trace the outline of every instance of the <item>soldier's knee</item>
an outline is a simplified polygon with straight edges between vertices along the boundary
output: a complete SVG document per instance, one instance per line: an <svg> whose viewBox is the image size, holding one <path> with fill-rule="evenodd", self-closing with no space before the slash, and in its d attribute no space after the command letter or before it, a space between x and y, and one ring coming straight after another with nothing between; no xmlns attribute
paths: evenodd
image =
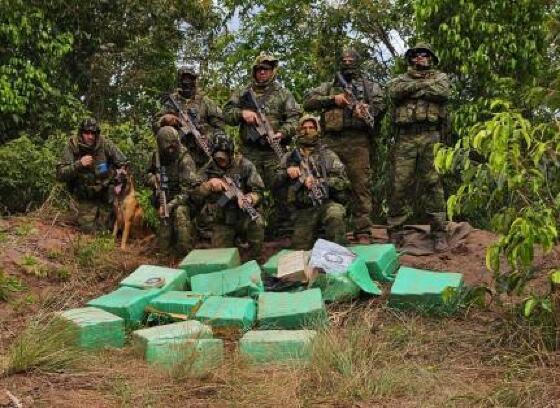
<svg viewBox="0 0 560 408"><path fill-rule="evenodd" d="M325 215L325 219L327 222L330 221L344 221L344 220L346 213L345 207L338 203L334 203L330 205L326 208Z"/></svg>

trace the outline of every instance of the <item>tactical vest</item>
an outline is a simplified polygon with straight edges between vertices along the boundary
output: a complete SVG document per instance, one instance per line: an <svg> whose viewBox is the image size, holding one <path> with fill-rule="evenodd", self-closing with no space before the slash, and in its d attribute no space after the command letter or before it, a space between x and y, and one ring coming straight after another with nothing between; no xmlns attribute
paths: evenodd
<svg viewBox="0 0 560 408"><path fill-rule="evenodd" d="M73 138L70 142L71 149L74 157L74 161L78 161L84 156L89 155L93 155L93 165L90 167L85 167L78 169L78 173L76 179L68 184L70 191L79 197L87 199L102 198L106 197L109 184L113 181L114 175L114 170L107 154L105 150L105 144L104 139L100 137L93 151L89 152L81 152L78 145L77 139Z"/></svg>
<svg viewBox="0 0 560 408"><path fill-rule="evenodd" d="M335 106L325 110L321 116L322 124L326 132L339 132L346 129L361 130L367 130L368 128L367 124L361 119L354 117L352 110L347 107L342 108L337 106ZM369 95L366 88L364 78L360 78L353 81L352 84L353 92L358 101L369 101ZM337 94L344 93L344 90L336 83L332 83L328 93L332 96Z"/></svg>
<svg viewBox="0 0 560 408"><path fill-rule="evenodd" d="M427 123L436 124L441 122L447 117L447 110L446 105L422 99L407 99L402 101L401 101L395 110L395 123L403 125L405 124L420 123Z"/></svg>

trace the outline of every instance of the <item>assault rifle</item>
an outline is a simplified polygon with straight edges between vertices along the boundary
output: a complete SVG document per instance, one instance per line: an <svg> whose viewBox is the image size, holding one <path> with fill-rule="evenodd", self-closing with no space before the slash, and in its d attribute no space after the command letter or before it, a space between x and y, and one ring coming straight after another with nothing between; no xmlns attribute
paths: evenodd
<svg viewBox="0 0 560 408"><path fill-rule="evenodd" d="M301 175L298 181L298 188L304 185L305 181L309 176L313 177L315 181L308 190L308 194L312 202L313 206L318 206L322 205L324 200L328 198L328 188L325 184L324 181L314 176L312 171L308 165L303 159L298 148L295 148L292 153L291 158L291 162L299 166L301 170Z"/></svg>
<svg viewBox="0 0 560 408"><path fill-rule="evenodd" d="M285 152L278 140L276 139L274 131L268 119L259 105L255 94L252 88L249 88L245 93L242 98L247 108L254 110L257 115L257 124L253 127L259 137L252 139L253 142L260 138L265 138L268 143L278 158L280 160L281 160Z"/></svg>
<svg viewBox="0 0 560 408"><path fill-rule="evenodd" d="M260 215L250 202L245 199L244 194L232 178L224 175L220 178L227 184L227 189L220 198L217 203L219 206L223 207L230 201L235 199L237 203L239 203L238 199L241 198L241 205L240 207L250 218L253 221L260 217Z"/></svg>
<svg viewBox="0 0 560 408"><path fill-rule="evenodd" d="M200 148L206 155L209 159L211 156L211 151L210 142L206 136L200 133L193 121L188 113L184 113L177 101L170 95L167 96L177 114L179 115L180 127L180 131L185 135L192 134L197 144Z"/></svg>
<svg viewBox="0 0 560 408"><path fill-rule="evenodd" d="M157 175L159 175L159 180L156 179L156 196L158 200L160 208L163 208L163 215L160 217L163 219L163 223L166 224L170 216L168 208L168 202L169 186L168 184L169 180L167 174L165 166L161 165L159 152L156 148L155 159L155 163Z"/></svg>
<svg viewBox="0 0 560 408"><path fill-rule="evenodd" d="M343 75L339 72L337 72L336 75L338 81L342 87L350 103L349 107L350 107L353 111L360 102L356 97L353 92L352 85L347 82ZM368 108L362 118L366 123L371 130L373 130L375 125L375 119Z"/></svg>

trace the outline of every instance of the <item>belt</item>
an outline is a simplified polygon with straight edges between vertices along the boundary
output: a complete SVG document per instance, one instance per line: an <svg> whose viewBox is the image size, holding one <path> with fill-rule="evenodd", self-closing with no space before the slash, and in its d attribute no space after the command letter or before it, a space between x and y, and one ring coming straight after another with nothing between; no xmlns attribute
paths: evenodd
<svg viewBox="0 0 560 408"><path fill-rule="evenodd" d="M417 123L413 123L409 124L402 124L398 126L399 132L401 134L405 134L418 133L430 131L440 131L440 127L439 124Z"/></svg>

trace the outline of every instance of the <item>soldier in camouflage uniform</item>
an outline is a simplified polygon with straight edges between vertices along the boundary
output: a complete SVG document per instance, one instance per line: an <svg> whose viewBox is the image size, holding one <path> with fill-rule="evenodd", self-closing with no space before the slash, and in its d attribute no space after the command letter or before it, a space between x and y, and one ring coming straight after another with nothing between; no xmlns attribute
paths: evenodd
<svg viewBox="0 0 560 408"><path fill-rule="evenodd" d="M112 227L111 221L113 194L113 188L115 170L125 165L127 160L120 150L109 140L100 135L100 128L94 118L88 118L81 123L77 136L70 139L63 152L61 159L57 165L57 179L65 182L77 205L77 215L76 220L79 227L83 232L107 231Z"/></svg>
<svg viewBox="0 0 560 408"><path fill-rule="evenodd" d="M377 119L385 109L383 92L378 84L365 79L360 70L360 58L356 51L352 49L343 50L340 65L340 71L345 80L352 86L354 95L361 102L352 107L340 83L336 78L331 82L326 82L308 92L305 97L304 104L304 109L310 111L319 111L321 115L321 122L323 126L326 145L336 153L345 165L351 183L353 196L353 215L354 233L359 236L364 235L367 240L372 223L371 218L372 207L370 149L373 132L363 119L365 109L369 111Z"/></svg>
<svg viewBox="0 0 560 408"><path fill-rule="evenodd" d="M444 230L445 226L445 203L441 180L434 167L433 146L442 140L442 130L447 118L446 103L450 95L450 85L447 75L432 68L438 64L438 59L428 44L420 43L405 53L409 66L407 72L390 81L388 90L395 107L394 121L397 131L395 144L392 153L392 190L388 218L390 232L396 231L414 215L424 218L431 224L436 250L444 249L446 245Z"/></svg>
<svg viewBox="0 0 560 408"><path fill-rule="evenodd" d="M264 224L261 215L253 221L241 208L239 199L224 200L224 192L229 188L223 177L228 176L244 194L243 199L254 207L258 206L262 198L262 193L264 189L264 184L254 165L239 153L235 153L233 141L224 135L217 134L214 142L212 155L214 159L199 171L200 182L193 193L197 200L205 202L206 206L205 210L211 214L213 220L212 229L212 246L217 248L222 247L235 247L236 238L245 238L250 247L250 257L259 258L264 238Z"/></svg>
<svg viewBox="0 0 560 408"><path fill-rule="evenodd" d="M164 126L157 131L157 147L158 151L153 154L148 176L148 184L155 190L160 186L162 167L167 178L167 209L169 216L168 220L163 218L165 211L161 206L157 196L154 200L157 206L161 221L158 230L158 240L160 248L163 252L173 252L180 257L185 256L192 249L195 235L195 231L191 216L189 204L189 194L196 184L197 180L196 166L194 161L185 147L181 145L177 131L172 126Z"/></svg>
<svg viewBox="0 0 560 408"><path fill-rule="evenodd" d="M184 113L189 115L197 129L211 141L215 130L222 130L224 126L224 122L222 112L219 106L197 88L197 80L198 74L191 68L183 67L178 70L177 79L179 88L175 92L170 95L179 105ZM164 105L163 110L159 112L154 126L156 131L163 126L171 126L179 130L179 122L177 113L169 100L164 100ZM185 145L198 168L205 164L209 159L204 152L197 144L193 136L180 134L181 142Z"/></svg>
<svg viewBox="0 0 560 408"><path fill-rule="evenodd" d="M307 250L311 248L321 229L325 232L326 239L341 244L346 243L346 212L344 206L350 185L344 166L336 154L329 149L322 146L319 139L320 128L318 119L310 115L306 115L300 120L299 133L295 149L285 155L280 165L277 175L276 183L288 186L288 204L295 208L294 229L292 237L292 247ZM322 182L321 194L322 198L321 202L315 202L310 196L312 185ZM301 162L305 162L305 167L310 173L303 181L304 167Z"/></svg>
<svg viewBox="0 0 560 408"><path fill-rule="evenodd" d="M278 66L278 59L262 52L256 59L252 67L252 82L247 86L233 93L223 108L226 123L233 126L240 125L241 153L255 165L258 172L263 178L266 189L270 190L275 178L276 171L279 160L265 138L260 137L253 127L257 122L257 116L253 108L246 103L246 93L248 89L252 89L256 95L257 102L270 122L276 137L284 147L288 145L296 131L301 110L292 94L276 81ZM286 212L277 206L282 202L283 192L272 192L276 208L272 208L272 203L266 203L270 210L270 229L274 230L277 223L282 222L281 218Z"/></svg>

